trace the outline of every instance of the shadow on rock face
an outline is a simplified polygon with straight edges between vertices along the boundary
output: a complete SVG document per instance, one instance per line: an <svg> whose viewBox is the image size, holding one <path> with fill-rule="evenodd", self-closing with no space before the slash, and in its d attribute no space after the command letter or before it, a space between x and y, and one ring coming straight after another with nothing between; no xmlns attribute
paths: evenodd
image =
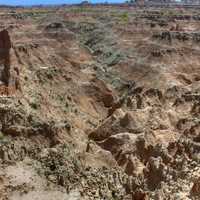
<svg viewBox="0 0 200 200"><path fill-rule="evenodd" d="M5 29L0 32L0 95L11 95L15 93L15 91L19 89L21 92L21 88L19 78L19 72L18 65L14 65L14 55L12 51L12 45L11 38L9 34L8 30Z"/></svg>
<svg viewBox="0 0 200 200"><path fill-rule="evenodd" d="M9 34L7 30L4 30L0 32L0 60L1 76L1 81L7 86L9 85L10 73L10 56L11 42Z"/></svg>

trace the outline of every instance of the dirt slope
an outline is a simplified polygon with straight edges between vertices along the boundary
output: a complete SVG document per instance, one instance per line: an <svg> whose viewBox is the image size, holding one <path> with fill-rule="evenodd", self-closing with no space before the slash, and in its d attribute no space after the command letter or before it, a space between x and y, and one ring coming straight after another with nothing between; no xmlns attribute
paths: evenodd
<svg viewBox="0 0 200 200"><path fill-rule="evenodd" d="M53 199L62 200L104 200L129 200L200 199L200 181L199 177L200 167L200 122L199 118L200 106L200 77L199 73L200 69L200 19L198 10L177 8L163 9L108 6L86 7L30 8L0 9L0 94L0 199L5 200L31 199L49 200Z"/></svg>

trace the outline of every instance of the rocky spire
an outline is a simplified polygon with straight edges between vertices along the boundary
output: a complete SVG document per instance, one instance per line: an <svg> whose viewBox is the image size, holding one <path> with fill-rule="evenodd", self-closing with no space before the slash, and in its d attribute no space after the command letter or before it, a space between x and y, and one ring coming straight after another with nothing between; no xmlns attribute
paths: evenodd
<svg viewBox="0 0 200 200"><path fill-rule="evenodd" d="M11 42L9 34L7 30L4 30L0 32L0 57L1 73L1 81L7 86L9 85L10 75L10 56Z"/></svg>

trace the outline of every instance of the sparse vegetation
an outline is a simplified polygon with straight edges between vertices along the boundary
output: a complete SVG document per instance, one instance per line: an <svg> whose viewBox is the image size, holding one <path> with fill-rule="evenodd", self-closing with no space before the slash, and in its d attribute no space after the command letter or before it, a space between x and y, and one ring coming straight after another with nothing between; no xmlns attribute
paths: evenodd
<svg viewBox="0 0 200 200"><path fill-rule="evenodd" d="M31 199L54 200L114 200L179 199L196 200L200 199L200 136L199 132L200 122L199 118L200 104L199 73L200 65L199 61L200 53L199 49L200 35L199 31L200 11L192 6L188 8L171 6L165 7L142 6L142 2L129 6L129 4L117 5L88 5L87 1L81 5L14 8L1 7L0 20L2 31L0 31L0 80L2 91L0 99L0 199L5 200Z"/></svg>
<svg viewBox="0 0 200 200"><path fill-rule="evenodd" d="M123 13L120 17L122 21L122 22L127 23L129 19L128 13Z"/></svg>

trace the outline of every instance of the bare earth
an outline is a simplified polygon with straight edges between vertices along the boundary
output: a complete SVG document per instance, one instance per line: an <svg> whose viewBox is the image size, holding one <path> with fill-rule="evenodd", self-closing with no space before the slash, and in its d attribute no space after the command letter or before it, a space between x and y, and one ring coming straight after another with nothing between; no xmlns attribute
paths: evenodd
<svg viewBox="0 0 200 200"><path fill-rule="evenodd" d="M154 8L107 6L92 6L68 7L37 8L0 8L0 134L0 200L200 200L200 10L193 8Z"/></svg>

